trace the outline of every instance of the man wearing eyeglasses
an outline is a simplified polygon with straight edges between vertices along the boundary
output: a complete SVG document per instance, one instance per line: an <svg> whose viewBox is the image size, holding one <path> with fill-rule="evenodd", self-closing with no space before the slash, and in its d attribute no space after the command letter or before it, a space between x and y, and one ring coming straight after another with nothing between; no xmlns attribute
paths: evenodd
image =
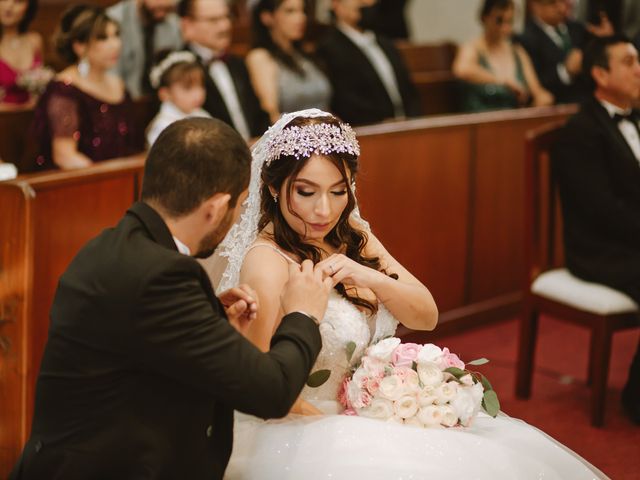
<svg viewBox="0 0 640 480"><path fill-rule="evenodd" d="M228 53L232 36L232 19L226 0L181 0L178 6L178 13L181 19L182 34L189 50L196 54L207 74L205 78L206 97L204 107L214 118L221 119L236 129L245 140L263 135L269 125L269 117L261 108L257 97L253 88L243 59Z"/></svg>
<svg viewBox="0 0 640 480"><path fill-rule="evenodd" d="M153 64L155 54L163 50L178 50L183 44L178 17L174 12L177 0L124 0L108 8L107 12L110 17L119 23L122 42L122 50L117 67L118 72L125 82L127 89L133 98L138 98L153 93L149 81L149 73Z"/></svg>

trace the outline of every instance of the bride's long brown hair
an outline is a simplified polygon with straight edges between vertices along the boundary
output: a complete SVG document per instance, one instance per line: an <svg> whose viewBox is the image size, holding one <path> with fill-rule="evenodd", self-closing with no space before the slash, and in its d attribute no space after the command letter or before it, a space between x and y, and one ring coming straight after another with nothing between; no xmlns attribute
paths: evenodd
<svg viewBox="0 0 640 480"><path fill-rule="evenodd" d="M304 242L299 234L292 229L282 214L271 194L270 188L279 192L284 184L288 193L286 207L292 215L302 219L292 208L290 202L294 182L300 172L308 162L310 157L298 159L294 156L282 155L262 168L261 214L257 227L262 231L270 222L273 226L272 240L285 250L296 255L300 260L309 259L315 264L322 259L322 249ZM332 153L323 156L332 162L339 171L347 186L347 204L336 225L325 238L326 242L344 255L360 264L383 272L379 257L368 257L363 254L368 238L366 233L355 226L348 220L357 202L350 185L355 178L358 167L358 157L347 153ZM312 118L298 117L289 122L285 129L296 126L300 127L312 124L327 124L339 126L340 122L334 116ZM341 282L334 287L344 297L357 306L362 307L374 314L377 310L377 305L367 300L348 293Z"/></svg>

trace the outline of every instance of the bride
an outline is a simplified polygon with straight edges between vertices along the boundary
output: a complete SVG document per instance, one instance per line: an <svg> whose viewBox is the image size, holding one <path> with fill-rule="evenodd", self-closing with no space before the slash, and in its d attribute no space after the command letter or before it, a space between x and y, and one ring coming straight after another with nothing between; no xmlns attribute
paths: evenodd
<svg viewBox="0 0 640 480"><path fill-rule="evenodd" d="M383 248L359 213L354 192L359 147L353 131L330 114L314 109L284 115L254 146L250 188L243 215L221 244L218 254L224 269L218 291L244 282L256 290L260 307L258 318L238 328L261 350L267 350L277 324L280 292L287 279L289 265L309 258L333 280L335 287L320 326L324 346L312 371L329 370L329 379L316 389L306 386L289 416L281 420L265 421L237 413L233 451L225 479L347 479L358 475L370 479L539 479L585 479L608 478L582 458L532 426L502 414L495 418L480 414L469 428L428 429L343 414L337 399L342 380L370 344L394 334L399 321L412 329L433 330L437 321L437 310L430 292Z"/></svg>

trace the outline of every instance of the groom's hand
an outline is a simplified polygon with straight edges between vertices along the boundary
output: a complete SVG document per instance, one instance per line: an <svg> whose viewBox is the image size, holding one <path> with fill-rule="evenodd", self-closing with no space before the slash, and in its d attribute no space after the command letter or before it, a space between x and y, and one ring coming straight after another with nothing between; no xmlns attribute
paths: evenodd
<svg viewBox="0 0 640 480"><path fill-rule="evenodd" d="M239 332L243 333L250 322L257 317L258 309L257 295L253 289L245 284L243 284L221 293L218 297L225 309L229 321Z"/></svg>
<svg viewBox="0 0 640 480"><path fill-rule="evenodd" d="M329 293L333 287L333 283L330 277L323 279L323 272L319 269L314 269L313 263L309 260L304 260L301 265L291 263L289 266L289 280L285 285L281 297L281 304L283 312L286 314L297 311L303 312L312 316L319 320L323 318L326 309Z"/></svg>

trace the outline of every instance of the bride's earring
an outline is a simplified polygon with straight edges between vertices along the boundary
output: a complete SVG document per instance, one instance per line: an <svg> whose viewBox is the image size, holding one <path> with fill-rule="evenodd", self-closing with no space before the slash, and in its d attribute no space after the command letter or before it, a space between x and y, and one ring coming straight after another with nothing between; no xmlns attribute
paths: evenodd
<svg viewBox="0 0 640 480"><path fill-rule="evenodd" d="M278 193L275 193L271 196L273 196L274 203L278 204Z"/></svg>
<svg viewBox="0 0 640 480"><path fill-rule="evenodd" d="M88 76L90 69L90 65L86 57L83 57L78 63L77 67L78 73L80 77L85 78Z"/></svg>

